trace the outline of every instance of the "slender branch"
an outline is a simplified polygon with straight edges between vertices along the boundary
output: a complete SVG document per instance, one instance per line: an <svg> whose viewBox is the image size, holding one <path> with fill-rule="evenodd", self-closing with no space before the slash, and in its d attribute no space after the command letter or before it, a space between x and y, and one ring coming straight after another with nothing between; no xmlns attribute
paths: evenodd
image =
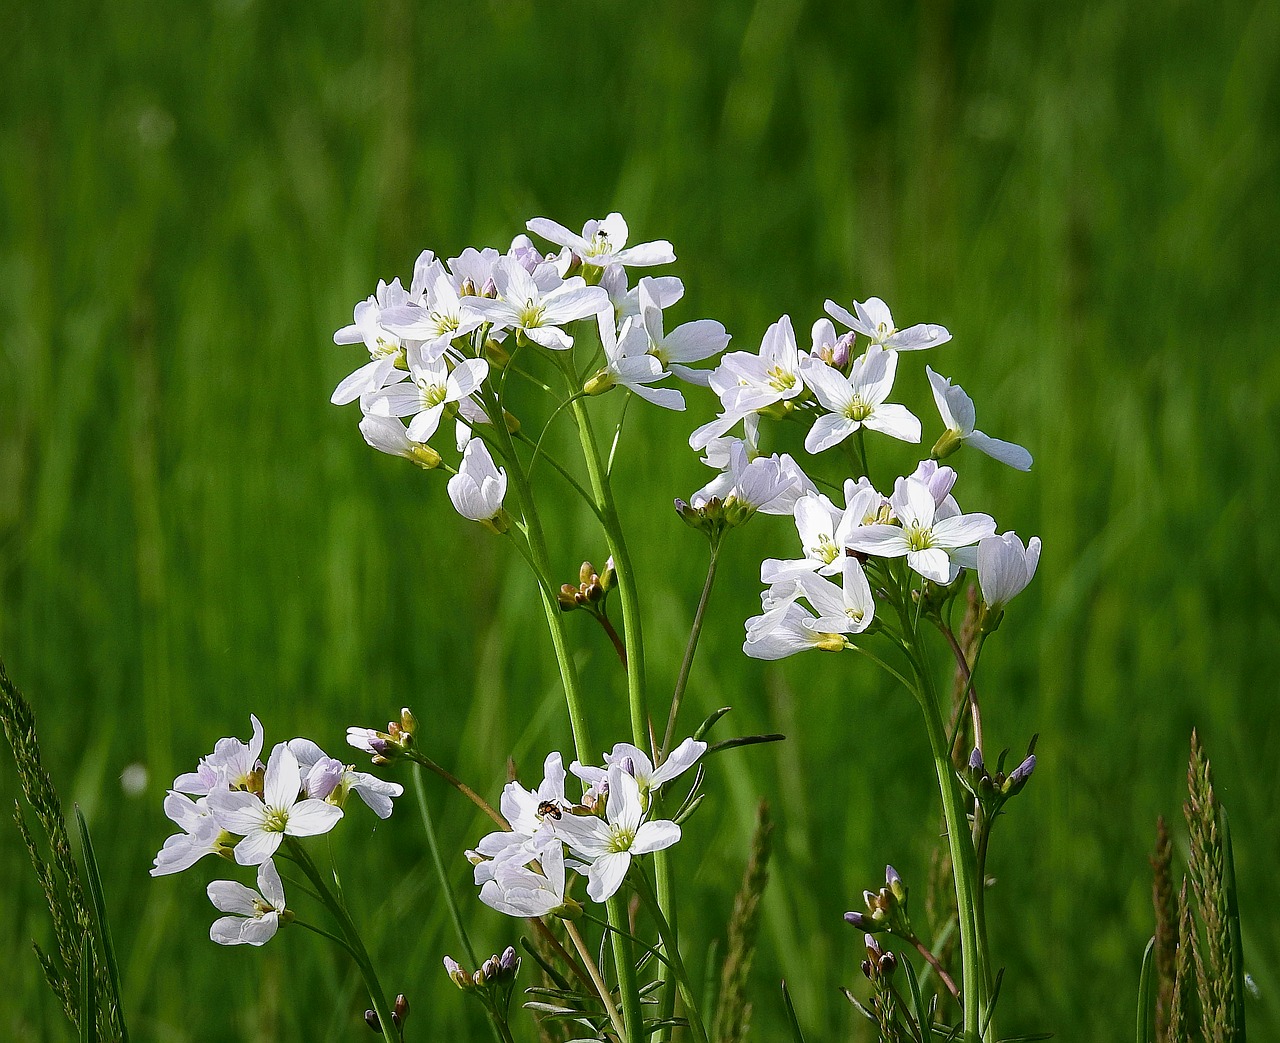
<svg viewBox="0 0 1280 1043"><path fill-rule="evenodd" d="M417 765L427 768L470 800L503 830L511 829L503 816L496 811L488 802L471 788L428 757L415 746L406 751L405 755Z"/></svg>
<svg viewBox="0 0 1280 1043"><path fill-rule="evenodd" d="M965 679L965 689L962 697L968 704L972 721L974 737L974 747L980 751L984 752L982 723L978 695L975 682L975 668L985 637L980 637L975 650L973 665L969 661L965 652L951 627L945 623L939 622L939 629L947 639L957 663Z"/></svg>
<svg viewBox="0 0 1280 1043"><path fill-rule="evenodd" d="M445 903L456 933L470 963L474 967L479 965L479 960L461 918L460 912L450 884L445 865L440 852L434 824L429 809L421 766L415 762L412 769L419 810L427 840L428 846L435 868Z"/></svg>
<svg viewBox="0 0 1280 1043"><path fill-rule="evenodd" d="M628 409L634 396L629 390L624 398L623 405L615 429L605 469L606 478L611 478L615 459Z"/></svg>
<svg viewBox="0 0 1280 1043"><path fill-rule="evenodd" d="M913 934L906 940L913 945L934 971L955 1000L960 1003L960 996L957 987L936 956L920 939Z"/></svg>
<svg viewBox="0 0 1280 1043"><path fill-rule="evenodd" d="M708 570L675 686L663 741L657 755L657 762L664 760L673 740L678 713L687 685L702 630L711 592L716 578L720 541L714 537L710 542L710 554Z"/></svg>
<svg viewBox="0 0 1280 1043"><path fill-rule="evenodd" d="M346 939L346 947L362 973L373 1009L377 1015L380 1029L386 1043L401 1043L395 1030L391 1011L371 960L355 925L342 903L333 893L325 882L322 874L302 845L294 837L285 837L289 856L299 866L315 888L323 903L337 921Z"/></svg>
<svg viewBox="0 0 1280 1043"><path fill-rule="evenodd" d="M560 941L541 918L532 917L527 920L545 941L556 953L566 965L574 976L589 987L594 987L594 983L587 971L577 959L565 949Z"/></svg>
<svg viewBox="0 0 1280 1043"><path fill-rule="evenodd" d="M569 470L554 457L548 453L543 453L542 456L565 481L573 488L592 511L599 519L600 515L599 509L590 493ZM536 447L537 443L522 432L517 432L514 437L525 445Z"/></svg>
<svg viewBox="0 0 1280 1043"><path fill-rule="evenodd" d="M605 612L602 611L593 615L600 624L611 641L618 656L623 669L627 669L627 656L625 644Z"/></svg>
<svg viewBox="0 0 1280 1043"><path fill-rule="evenodd" d="M571 922L566 921L567 932L585 966L600 997L619 1040L629 1043L640 1043L640 1036L630 1036L613 1000L611 991L606 984L596 963L575 925Z"/></svg>

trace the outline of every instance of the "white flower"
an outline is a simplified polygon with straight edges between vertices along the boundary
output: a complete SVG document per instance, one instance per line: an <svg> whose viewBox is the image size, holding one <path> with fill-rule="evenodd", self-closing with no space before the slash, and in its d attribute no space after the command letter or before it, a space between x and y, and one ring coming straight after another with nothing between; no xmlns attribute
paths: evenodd
<svg viewBox="0 0 1280 1043"><path fill-rule="evenodd" d="M429 359L443 354L453 340L468 335L478 327L481 320L471 312L464 313L461 300L453 282L439 262L433 262L426 276L426 285L420 305L412 300L407 304L384 310L380 318L380 325L386 330L404 340L423 342L424 352Z"/></svg>
<svg viewBox="0 0 1280 1043"><path fill-rule="evenodd" d="M683 396L678 390L667 388L654 388L647 385L671 376L659 359L649 352L649 341L643 326L634 317L624 320L620 335L614 332L612 322L601 322L600 332L607 365L585 385L584 390L589 394L599 394L616 385L621 385L653 404L674 410L682 410L686 407Z"/></svg>
<svg viewBox="0 0 1280 1043"><path fill-rule="evenodd" d="M250 785L251 776L261 768L260 756L263 745L263 728L257 717L251 714L252 737L248 743L232 737L219 739L216 743L213 753L201 759L195 772L182 774L175 780L173 788L179 792L198 796L205 795L218 788L244 789Z"/></svg>
<svg viewBox="0 0 1280 1043"><path fill-rule="evenodd" d="M1002 535L984 538L979 542L977 552L977 566L978 578L984 601L993 610L1001 609L1027 586L1036 572L1041 550L1041 540L1033 536L1025 547L1015 533L1010 532Z"/></svg>
<svg viewBox="0 0 1280 1043"><path fill-rule="evenodd" d="M210 939L221 945L247 944L261 947L274 936L286 911L285 897L281 879L272 861L268 858L259 868L257 875L258 891L234 881L215 881L208 884L207 893L210 900L219 911L231 914L217 919L211 926Z"/></svg>
<svg viewBox="0 0 1280 1043"><path fill-rule="evenodd" d="M660 289L654 279L642 278L637 286L640 314L649 343L648 352L659 361L663 370L668 370L693 384L708 386L710 371L690 368L686 363L703 361L723 350L731 339L720 322L708 319L698 320L682 324L668 334L664 332Z"/></svg>
<svg viewBox="0 0 1280 1043"><path fill-rule="evenodd" d="M847 556L843 558L842 587L813 573L804 574L795 581L799 591L819 616L805 627L822 634L856 634L865 631L874 618L874 600L862 566L857 558Z"/></svg>
<svg viewBox="0 0 1280 1043"><path fill-rule="evenodd" d="M382 327L380 320L384 310L400 307L408 303L409 295L396 278L390 285L380 281L375 294L354 307L354 323L336 331L332 340L339 345L364 343L372 360L343 379L331 396L331 403L341 405L354 401L362 395L377 391L393 378L397 380L403 379L396 367L397 359L403 359L404 346L399 338Z"/></svg>
<svg viewBox="0 0 1280 1043"><path fill-rule="evenodd" d="M209 796L209 806L221 828L244 838L235 847L235 860L243 865L259 865L272 857L285 836L308 836L328 833L343 815L341 808L313 798L300 799L301 773L297 759L286 744L280 743L273 749L266 769L263 798L246 791L216 791Z"/></svg>
<svg viewBox="0 0 1280 1043"><path fill-rule="evenodd" d="M367 773L355 771L354 767L329 756L313 741L305 738L295 738L288 743L289 749L296 756L303 779L303 793L308 797L323 800L342 808L349 793L355 792L379 818L386 819L392 814L393 800L405 792L400 784L389 782Z"/></svg>
<svg viewBox="0 0 1280 1043"><path fill-rule="evenodd" d="M626 248L629 230L622 216L616 212L601 220L588 220L580 236L557 223L545 218L536 218L528 221L526 227L549 241L568 248L586 264L599 268L606 268L611 265L634 267L647 267L675 262L675 255L671 244L663 239Z"/></svg>
<svg viewBox="0 0 1280 1043"><path fill-rule="evenodd" d="M604 819L593 816L563 815L554 828L576 853L589 860L587 893L595 902L603 902L614 895L622 884L633 856L649 853L669 847L679 840L682 831L677 824L667 820L643 822L643 809L637 780L624 771L621 764L615 763L608 768L608 792Z"/></svg>
<svg viewBox="0 0 1280 1043"><path fill-rule="evenodd" d="M575 760L570 767L571 772L590 786L594 792L599 792L608 777L608 769L616 763L637 782L642 803L647 810L649 794L683 773L695 764L707 749L707 743L691 738L687 738L672 751L659 767L655 768L650 758L644 751L630 743L616 743L611 752L604 755L604 768L582 764Z"/></svg>
<svg viewBox="0 0 1280 1043"><path fill-rule="evenodd" d="M595 315L610 306L607 292L597 286L587 286L581 278L574 277L561 282L552 268L539 268L536 278L512 257L504 257L494 265L494 279L498 299L470 297L463 298L464 312L474 315L498 329L518 329L531 341L548 349L563 350L572 347L573 339L560 328L565 323Z"/></svg>
<svg viewBox="0 0 1280 1043"><path fill-rule="evenodd" d="M869 338L873 344L894 350L920 350L946 343L952 336L945 327L934 324L919 324L900 331L894 326L891 313L884 301L875 296L862 303L853 301L854 315L830 299L825 302L825 311L839 322Z"/></svg>
<svg viewBox="0 0 1280 1043"><path fill-rule="evenodd" d="M610 322L619 327L626 318L640 315L639 287L629 287L627 279L627 274L623 266L614 264L602 272L598 285L606 291L613 306L612 314L605 309L598 313L601 329ZM673 276L645 277L649 287L649 292L660 309L670 308L684 296L684 285L679 278Z"/></svg>
<svg viewBox="0 0 1280 1043"><path fill-rule="evenodd" d="M819 360L810 358L803 368L804 378L828 413L819 417L805 439L805 450L815 454L837 445L863 426L905 441L918 442L921 436L920 421L902 405L884 403L893 386L897 361L897 353L873 346L854 362L848 378Z"/></svg>
<svg viewBox="0 0 1280 1043"><path fill-rule="evenodd" d="M790 514L799 498L809 492L816 492L816 488L794 461L787 455L749 459L746 444L740 441L730 447L730 462L728 468L692 496L690 502L695 509L703 508L712 498L719 498L727 509L734 507L741 516L734 524L739 524L757 511L769 514Z"/></svg>
<svg viewBox="0 0 1280 1043"><path fill-rule="evenodd" d="M940 517L938 506L928 486L913 478L899 479L890 502L900 525L877 524L866 526L855 531L848 542L851 549L882 557L906 556L910 567L925 578L944 584L955 578L958 567L952 562L953 552L994 534L995 522L989 515L975 514Z"/></svg>
<svg viewBox="0 0 1280 1043"><path fill-rule="evenodd" d="M411 441L424 444L434 435L447 407L471 395L480 385L488 374L488 363L482 359L462 359L451 371L445 357L431 358L423 346L414 344L407 350L411 380L386 388L362 401L362 407L366 413L377 416L398 417L413 416L405 436Z"/></svg>
<svg viewBox="0 0 1280 1043"><path fill-rule="evenodd" d="M962 442L970 445L989 456L1022 471L1029 471L1032 465L1032 457L1026 449L1016 444L991 437L975 429L976 415L973 401L960 387L926 366L926 371L940 415L947 430L935 448L935 454L941 456L953 451Z"/></svg>
<svg viewBox="0 0 1280 1043"><path fill-rule="evenodd" d="M558 841L542 850L538 859L542 872L511 862L495 865L491 876L483 882L479 897L485 904L509 916L529 918L552 914L566 905L565 892L566 877L563 848Z"/></svg>
<svg viewBox="0 0 1280 1043"><path fill-rule="evenodd" d="M496 466L483 440L474 437L466 445L458 473L448 480L447 492L457 512L464 518L478 522L491 521L501 512L507 486L507 477L504 470Z"/></svg>
<svg viewBox="0 0 1280 1043"><path fill-rule="evenodd" d="M164 813L183 830L167 838L154 860L150 875L155 876L167 875L184 871L208 854L229 855L235 839L218 825L207 805L207 797L196 801L178 792L170 791L164 802Z"/></svg>
<svg viewBox="0 0 1280 1043"><path fill-rule="evenodd" d="M793 586L791 593L783 596L774 588L763 595L764 613L747 620L743 652L750 657L763 660L777 660L799 652L811 650L840 651L846 647L846 640L841 633L822 632L814 628L815 616L795 601L800 591Z"/></svg>
<svg viewBox="0 0 1280 1043"><path fill-rule="evenodd" d="M424 469L432 469L440 464L440 456L430 446L409 439L404 424L398 419L387 416L379 416L365 413L358 427L369 446L383 453L408 459Z"/></svg>
<svg viewBox="0 0 1280 1043"><path fill-rule="evenodd" d="M709 385L720 397L723 408L721 416L694 431L689 440L691 448L701 451L714 438L725 435L739 420L795 398L804 392L805 387L800 368L802 354L798 349L790 317L785 315L766 330L759 353L733 352L725 356L709 378Z"/></svg>
<svg viewBox="0 0 1280 1043"><path fill-rule="evenodd" d="M792 512L805 556L800 559L765 559L761 566L761 581L769 584L796 579L804 574L816 572L821 575L830 576L841 572L849 538L854 530L872 522L876 513L885 500L864 478L859 484L847 479L845 484L846 508L841 511L824 495L809 492L798 499Z"/></svg>
<svg viewBox="0 0 1280 1043"><path fill-rule="evenodd" d="M510 782L504 787L499 806L511 829L492 832L481 839L476 848L477 852L500 863L510 861L525 864L539 855L539 851L554 837L554 822L573 807L564 794L565 771L559 752L552 752L544 760L544 779L535 790L527 790L517 781ZM478 865L477 878L492 877L492 866L482 870Z"/></svg>

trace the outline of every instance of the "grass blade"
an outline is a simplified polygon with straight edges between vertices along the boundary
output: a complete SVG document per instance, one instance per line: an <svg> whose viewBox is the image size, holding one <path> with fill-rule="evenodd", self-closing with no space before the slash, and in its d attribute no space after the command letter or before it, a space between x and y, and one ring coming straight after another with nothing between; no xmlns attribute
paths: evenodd
<svg viewBox="0 0 1280 1043"><path fill-rule="evenodd" d="M797 1017L793 1002L785 980L783 980L781 988L792 1037L794 1043L805 1043L805 1039Z"/></svg>
<svg viewBox="0 0 1280 1043"><path fill-rule="evenodd" d="M1229 937L1230 935L1230 963L1232 979L1232 1043L1246 1043L1244 1000L1246 991L1242 947L1241 928L1236 885L1232 840L1226 809L1220 806L1219 815L1223 862L1223 885L1226 899Z"/></svg>
<svg viewBox="0 0 1280 1043"><path fill-rule="evenodd" d="M100 872L94 852L88 826L78 804L74 806L82 844L82 852L91 901L98 927L109 982L112 992L111 1003L116 1015L113 1020L118 1024L121 1034L121 1043L128 1043L128 1034L125 1022L119 971L111 936Z"/></svg>
<svg viewBox="0 0 1280 1043"><path fill-rule="evenodd" d="M1156 940L1154 935L1149 941L1145 949L1141 967L1138 995L1137 1014L1136 1043L1154 1043L1154 1020L1153 993L1155 974L1155 950Z"/></svg>
<svg viewBox="0 0 1280 1043"><path fill-rule="evenodd" d="M915 1015L922 1043L932 1043L932 1019L924 1002L917 977L914 969L908 959L902 958L901 964L906 974L908 981L915 1011Z"/></svg>
<svg viewBox="0 0 1280 1043"><path fill-rule="evenodd" d="M80 967L80 1028L79 1037L82 1043L98 1043L96 1016L97 1009L94 985L92 934L86 930L82 936Z"/></svg>

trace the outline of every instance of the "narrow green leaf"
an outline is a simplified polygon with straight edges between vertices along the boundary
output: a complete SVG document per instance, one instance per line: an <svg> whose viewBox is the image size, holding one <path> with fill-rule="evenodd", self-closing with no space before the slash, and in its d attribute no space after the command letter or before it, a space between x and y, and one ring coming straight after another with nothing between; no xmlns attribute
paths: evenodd
<svg viewBox="0 0 1280 1043"><path fill-rule="evenodd" d="M79 1037L82 1043L97 1043L96 1004L93 970L93 948L91 932L85 931L82 936L80 967L80 986Z"/></svg>
<svg viewBox="0 0 1280 1043"><path fill-rule="evenodd" d="M704 756L730 749L751 745L776 742L785 740L785 735L778 733L744 736L722 740L709 746Z"/></svg>
<svg viewBox="0 0 1280 1043"><path fill-rule="evenodd" d="M128 1043L129 1036L125 1022L119 969L111 936L100 872L96 859L87 823L77 803L75 811L82 843L82 852L91 899L101 941L108 979L112 992L111 1002L121 1034L121 1043Z"/></svg>
<svg viewBox="0 0 1280 1043"><path fill-rule="evenodd" d="M1155 977L1155 948L1156 940L1154 935L1149 941L1145 949L1141 967L1137 1006L1136 1043L1154 1043L1154 1012L1153 993Z"/></svg>
<svg viewBox="0 0 1280 1043"><path fill-rule="evenodd" d="M805 1043L805 1039L797 1017L793 1002L785 980L783 980L781 986L785 1006L792 1037L794 1043Z"/></svg>
<svg viewBox="0 0 1280 1043"><path fill-rule="evenodd" d="M1246 1043L1244 1000L1246 990L1242 946L1241 927L1235 873L1232 839L1225 807L1219 807L1219 825L1222 842L1223 864L1223 881L1227 905L1233 999L1232 1020L1232 1043Z"/></svg>
<svg viewBox="0 0 1280 1043"><path fill-rule="evenodd" d="M932 1043L933 1034L930 1014L923 1000L918 979L910 961L904 957L901 962L907 977L915 1011L915 1015L922 1043Z"/></svg>
<svg viewBox="0 0 1280 1043"><path fill-rule="evenodd" d="M703 740L705 736L721 717L730 712L731 707L722 707L709 715L698 728L694 733L693 737L697 740Z"/></svg>

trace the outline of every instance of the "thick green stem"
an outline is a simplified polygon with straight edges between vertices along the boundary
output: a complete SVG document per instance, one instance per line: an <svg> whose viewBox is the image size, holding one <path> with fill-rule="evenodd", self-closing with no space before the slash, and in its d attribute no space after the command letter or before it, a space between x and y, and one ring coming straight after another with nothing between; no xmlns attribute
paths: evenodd
<svg viewBox="0 0 1280 1043"><path fill-rule="evenodd" d="M622 605L624 638L627 658L628 697L633 743L639 748L652 747L645 693L646 677L638 593L634 571L621 526L608 476L597 445L588 410L583 399L575 399L571 408L578 427L591 488L595 497L609 550L617 573L619 596Z"/></svg>
<svg viewBox="0 0 1280 1043"><path fill-rule="evenodd" d="M345 939L347 951L352 955L364 978L372 1007L377 1015L381 1032L386 1043L402 1043L395 1028L391 1011L371 960L357 929L342 903L325 882L323 875L300 843L292 838L286 838L289 855L311 882L322 902L336 920Z"/></svg>
<svg viewBox="0 0 1280 1043"><path fill-rule="evenodd" d="M978 1043L986 989L976 930L975 908L977 880L976 857L968 821L965 813L963 795L954 771L948 739L938 703L936 688L927 668L913 656L913 662L919 682L918 697L923 710L942 802L953 867L961 945L964 1043ZM989 1027L988 1039L995 1039Z"/></svg>
<svg viewBox="0 0 1280 1043"><path fill-rule="evenodd" d="M610 924L619 927L610 933L621 999L624 1034L623 1043L644 1043L643 1017L634 956L631 942L625 931L628 921L625 902L616 894L607 900L606 907Z"/></svg>

